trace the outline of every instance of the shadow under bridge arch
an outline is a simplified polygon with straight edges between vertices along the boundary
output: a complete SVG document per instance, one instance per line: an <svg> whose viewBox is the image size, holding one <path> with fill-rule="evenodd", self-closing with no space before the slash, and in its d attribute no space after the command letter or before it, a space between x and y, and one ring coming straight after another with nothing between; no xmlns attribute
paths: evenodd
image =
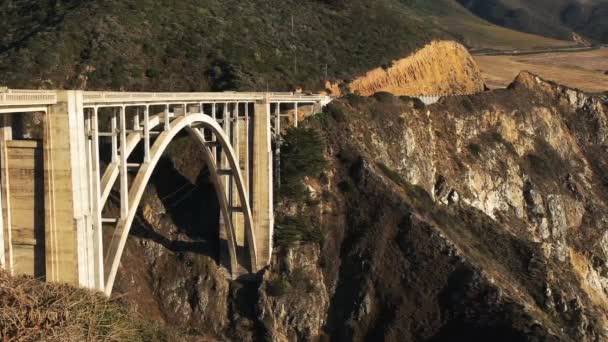
<svg viewBox="0 0 608 342"><path fill-rule="evenodd" d="M250 272L257 272L257 252L252 213L244 181L239 167L237 158L228 138L218 123L207 114L197 113L178 117L170 122L170 129L160 134L150 149L150 158L148 162L143 163L137 173L128 193L128 214L119 221L113 235L104 261L105 277L106 281L104 291L107 295L111 294L117 272L130 230L146 186L163 153L173 139L183 130L188 131L192 137L201 144L204 160L210 172L210 176L216 191L222 215L226 224L226 236L227 236L231 270L236 270L237 265L236 234L230 213L228 201L215 158L207 144L201 128L210 130L215 137L227 159L230 169L230 176L234 179L243 212L248 250L250 258Z"/></svg>

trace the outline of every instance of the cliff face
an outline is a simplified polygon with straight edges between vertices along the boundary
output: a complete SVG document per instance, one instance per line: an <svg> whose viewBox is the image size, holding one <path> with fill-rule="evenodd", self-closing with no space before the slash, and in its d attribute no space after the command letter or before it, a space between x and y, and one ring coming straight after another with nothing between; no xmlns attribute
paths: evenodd
<svg viewBox="0 0 608 342"><path fill-rule="evenodd" d="M213 261L213 249L183 247L212 241L213 230L209 236L192 234L194 209L165 199L175 191L161 188L160 180L148 194L143 207L143 232L131 237L119 279L123 290L139 283L142 295L129 297L142 308L153 307L164 320L219 339L311 340L320 337L330 340L357 340L434 341L461 340L598 341L608 339L608 230L607 158L608 108L601 100L544 81L534 75L522 73L510 88L463 97L451 97L427 108L416 100L380 93L371 97L347 96L334 102L322 113L304 123L321 131L326 138L328 166L321 177L306 180L314 201L304 204L280 203L279 213L302 213L323 229L324 246L306 245L276 251L271 267L252 282L228 281ZM182 175L197 189L192 193L206 196L204 171L191 152L171 159L172 171ZM197 197L196 207L206 206L203 197ZM197 227L213 227L208 221ZM153 299L144 306L145 296Z"/></svg>
<svg viewBox="0 0 608 342"><path fill-rule="evenodd" d="M379 93L370 99L355 97L333 104L331 124L325 125L334 159L334 182L351 183L354 190L348 194L338 194L333 206L338 208L345 203L341 220L327 218L330 236L343 236L336 246L324 246L329 260L335 260L331 274L338 274L327 327L336 336L361 340L370 336L407 340L443 339L449 336L467 338L586 340L605 340L608 281L606 277L606 219L605 156L607 107L601 100L544 81L530 74L521 74L509 89L444 100L426 109L414 102Z"/></svg>
<svg viewBox="0 0 608 342"><path fill-rule="evenodd" d="M484 85L480 70L466 48L460 44L452 41L434 41L424 47L408 57L394 61L391 66L377 68L370 71L348 84L350 91L368 96L380 91L390 92L395 95L407 95L412 96L419 95L468 94L484 90ZM330 86L335 93L338 87Z"/></svg>

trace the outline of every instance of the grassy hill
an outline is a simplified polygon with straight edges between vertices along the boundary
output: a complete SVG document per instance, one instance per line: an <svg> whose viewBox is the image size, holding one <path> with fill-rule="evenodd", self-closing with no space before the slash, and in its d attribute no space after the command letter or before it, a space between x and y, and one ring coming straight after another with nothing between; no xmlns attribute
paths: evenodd
<svg viewBox="0 0 608 342"><path fill-rule="evenodd" d="M519 31L517 29L510 29L487 21L477 16L457 2L456 0L436 0L432 1L418 0L405 1L410 2L414 4L418 7L420 12L430 20L434 25L445 28L467 46L477 48L506 49L504 50L517 49L530 49L573 45L571 37L567 37L562 40L546 36L536 35Z"/></svg>
<svg viewBox="0 0 608 342"><path fill-rule="evenodd" d="M508 28L559 39L571 39L573 31L587 38L604 43L608 42L608 0L590 0L586 1L566 0L457 0L464 6L481 17L491 22Z"/></svg>
<svg viewBox="0 0 608 342"><path fill-rule="evenodd" d="M425 1L419 0L260 0L254 1L224 0L9 0L0 9L0 83L12 87L148 90L221 90L225 89L284 90L300 85L310 89L319 89L324 79L347 79L373 68L409 54L434 38L457 39L471 46L515 48L558 45L562 42L503 29L479 19L452 0Z"/></svg>

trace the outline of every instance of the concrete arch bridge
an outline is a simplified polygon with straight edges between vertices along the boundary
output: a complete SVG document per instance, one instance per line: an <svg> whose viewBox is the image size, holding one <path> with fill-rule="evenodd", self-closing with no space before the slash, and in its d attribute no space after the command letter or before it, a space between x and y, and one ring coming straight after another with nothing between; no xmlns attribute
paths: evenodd
<svg viewBox="0 0 608 342"><path fill-rule="evenodd" d="M268 265L272 253L273 217L273 176L274 158L280 151L272 151L272 138L289 122L297 125L299 116L316 113L331 100L327 96L286 93L144 93L16 90L0 89L0 173L2 212L0 216L0 266L13 274L27 274L100 290L110 296L127 238L146 185L166 148L180 132L186 131L198 143L217 194L221 217L221 238L226 246L225 261L233 276L256 271ZM34 113L41 123L37 139L23 132L22 117ZM119 194L120 210L116 217L102 217L113 188ZM112 237L104 243L103 230L111 230ZM110 153L100 153L103 146ZM296 116L288 118L287 110Z"/></svg>

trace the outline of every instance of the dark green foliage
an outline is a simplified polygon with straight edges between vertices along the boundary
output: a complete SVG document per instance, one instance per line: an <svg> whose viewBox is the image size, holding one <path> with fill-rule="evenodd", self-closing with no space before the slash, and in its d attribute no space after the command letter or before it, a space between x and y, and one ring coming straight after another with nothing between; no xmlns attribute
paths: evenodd
<svg viewBox="0 0 608 342"><path fill-rule="evenodd" d="M349 78L381 64L408 54L432 38L447 35L431 24L415 19L413 10L382 1L346 0L275 0L263 1L217 0L202 1L198 0L55 0L51 1L5 0L0 7L0 83L13 88L33 87L177 91L240 89L255 90L287 90L299 86L316 90L322 88L326 75L331 79Z"/></svg>
<svg viewBox="0 0 608 342"><path fill-rule="evenodd" d="M472 143L468 145L468 148L469 150L474 156L479 157L481 153L481 146L478 144Z"/></svg>
<svg viewBox="0 0 608 342"><path fill-rule="evenodd" d="M354 185L349 181L347 180L339 183L338 186L339 190L343 193L350 193L354 191L355 189Z"/></svg>
<svg viewBox="0 0 608 342"><path fill-rule="evenodd" d="M323 113L338 122L344 122L346 118L344 113L338 105L331 103L325 107Z"/></svg>
<svg viewBox="0 0 608 342"><path fill-rule="evenodd" d="M379 102L387 103L391 103L395 101L396 97L392 94L388 92L378 92L374 94L373 93L373 98L377 100Z"/></svg>
<svg viewBox="0 0 608 342"><path fill-rule="evenodd" d="M298 243L315 243L321 245L324 239L322 232L318 225L314 225L305 217L301 215L296 216L280 218L277 223L275 229L275 236L274 236L276 245L282 247L290 247Z"/></svg>
<svg viewBox="0 0 608 342"><path fill-rule="evenodd" d="M275 297L280 297L288 293L291 287L291 285L286 277L282 276L279 277L269 282L268 281L267 290L268 295Z"/></svg>
<svg viewBox="0 0 608 342"><path fill-rule="evenodd" d="M282 199L289 199L297 201L301 201L307 197L307 192L302 182L305 177L315 177L320 175L326 165L326 161L323 154L325 147L324 142L318 132L310 128L290 128L284 137L284 141L281 152L281 181L279 194Z"/></svg>
<svg viewBox="0 0 608 342"><path fill-rule="evenodd" d="M348 102L351 106L356 107L360 106L366 103L367 98L358 94L353 93L349 93L345 95L345 97L348 101Z"/></svg>

